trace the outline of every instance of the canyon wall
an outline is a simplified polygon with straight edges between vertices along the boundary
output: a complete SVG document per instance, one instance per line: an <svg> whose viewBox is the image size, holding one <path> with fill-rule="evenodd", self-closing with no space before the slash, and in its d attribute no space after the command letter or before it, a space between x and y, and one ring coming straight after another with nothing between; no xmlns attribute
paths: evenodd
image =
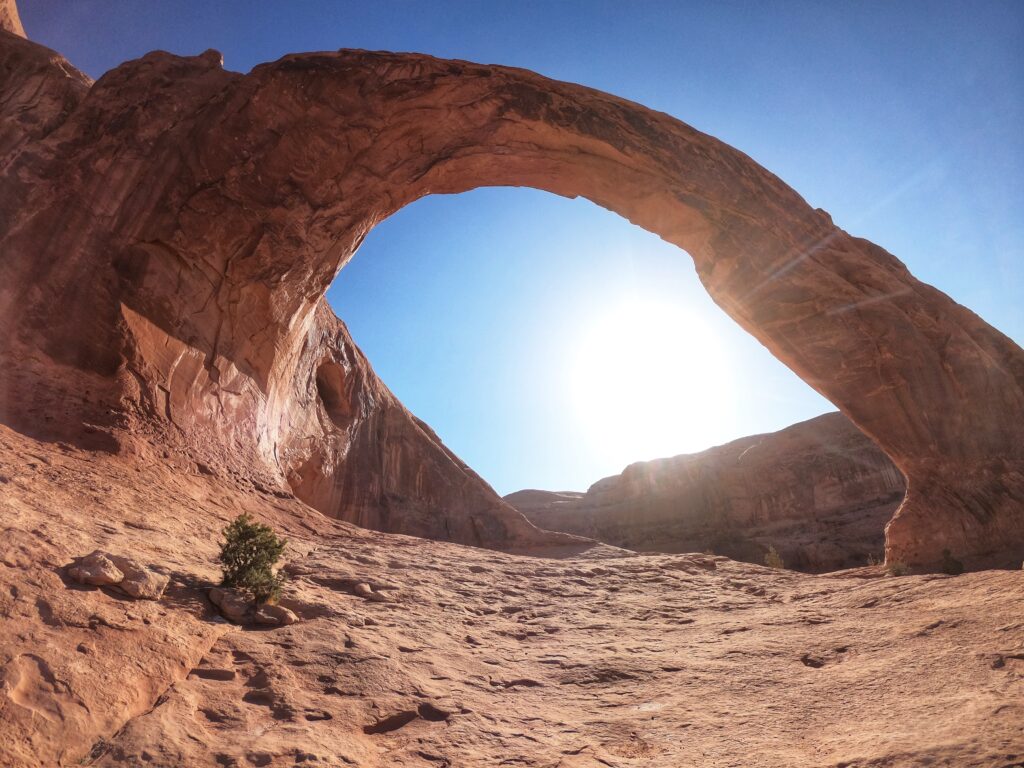
<svg viewBox="0 0 1024 768"><path fill-rule="evenodd" d="M573 533L636 551L673 553L713 551L740 560L763 563L769 546L775 547L789 568L819 572L864 565L871 559L882 560L885 526L906 492L903 477L888 457L841 414L830 413L770 434L746 437L697 453L632 464L620 474L596 482L584 493L523 490L504 498L542 528Z"/></svg>
<svg viewBox="0 0 1024 768"><path fill-rule="evenodd" d="M709 294L731 316L881 446L908 480L907 497L887 527L886 555L923 569L938 567L946 548L972 567L1020 563L1024 546L1024 351L974 314L913 277L901 262L874 244L852 237L747 156L673 118L578 85L555 82L526 71L414 55L348 51L289 55L244 75L223 70L217 51L186 58L158 51L123 64L92 83L55 52L0 30L0 355L0 420L38 436L136 452L141 458L169 454L249 483L299 495L328 512L383 528L496 547L543 546L568 540L539 532L448 453L429 431L396 405L373 413L330 400L359 376L334 359L337 352L310 342L337 334L322 303L325 290L373 226L416 198L489 185L528 185L566 196L585 196L688 251Z"/></svg>

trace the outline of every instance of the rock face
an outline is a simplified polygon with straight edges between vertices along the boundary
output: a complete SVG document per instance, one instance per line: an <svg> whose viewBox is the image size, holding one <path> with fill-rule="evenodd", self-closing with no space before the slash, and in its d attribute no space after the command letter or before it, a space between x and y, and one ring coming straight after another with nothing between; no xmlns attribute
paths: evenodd
<svg viewBox="0 0 1024 768"><path fill-rule="evenodd" d="M177 82L163 107L150 114L133 82L137 72L112 73L94 86L53 52L3 32L4 94L11 94L0 135L1 189L0 323L7 332L0 345L6 364L0 376L0 420L32 434L164 460L170 455L205 472L246 478L252 486L294 495L325 514L376 529L504 549L576 545L571 537L539 531L503 501L424 424L409 413L380 381L320 294L304 302L299 316L284 318L263 289L228 285L236 268L264 270L234 251L244 245L221 243L189 268L167 262L153 273L147 252L162 260L171 253L156 240L130 246L134 256L111 258L122 225L132 230L164 204L157 199L174 183L148 176L148 152L165 153L165 174L185 173L187 136L178 147L157 137L179 109L188 112L238 78L221 70L216 54L184 61L158 53L137 64L148 76ZM256 352L220 354L237 334L264 341L280 332L279 321L289 326L287 333ZM104 125L120 118L130 121L133 146L115 146ZM176 211L174 217L219 216L196 199ZM262 330L236 327L230 317L264 313ZM90 317L73 319L64 313L65 302L77 303ZM144 294L156 303L144 307L129 296ZM228 223L224 237L248 237ZM98 172L98 166L123 163L124 169ZM221 260L222 276L207 259ZM103 95L107 82L119 96Z"/></svg>
<svg viewBox="0 0 1024 768"><path fill-rule="evenodd" d="M92 84L57 54L0 30L0 329L2 422L50 439L131 451L142 459L167 452L203 467L307 499L330 514L386 529L510 549L567 543L535 529L502 501L371 379L322 300L327 286L374 225L417 197L490 185L528 185L563 195L587 197L690 252L702 281L718 304L885 450L909 481L906 499L887 528L886 556L922 568L937 568L945 548L971 566L1020 563L1024 545L1024 351L981 319L912 275L884 249L849 235L747 156L665 115L577 85L555 82L525 71L406 55L352 51L290 55L244 75L225 71L215 50L187 58L159 52L125 63Z"/></svg>
<svg viewBox="0 0 1024 768"><path fill-rule="evenodd" d="M0 29L5 30L21 37L25 37L25 33L21 23L19 14L14 0L0 0Z"/></svg>
<svg viewBox="0 0 1024 768"><path fill-rule="evenodd" d="M903 498L905 485L901 474L884 453L839 413L830 413L771 434L746 437L703 452L630 465L621 474L595 482L586 493L554 493L527 489L504 497L539 527L577 534L636 551L677 553L710 551L761 564L769 545L781 553L787 567L814 572L864 565L870 557L881 560L884 544L883 528Z"/></svg>
<svg viewBox="0 0 1024 768"><path fill-rule="evenodd" d="M671 767L712 762L758 766L1007 764L1021 757L1021 571L884 578L879 567L823 578L699 556L642 556L538 529L498 498L385 390L322 300L328 283L374 224L417 196L508 182L590 197L689 250L717 301L878 441L910 480L909 498L887 530L887 552L926 568L943 546L974 565L1020 554L1021 351L966 310L914 279L886 252L848 236L748 158L664 115L596 92L518 71L414 56L353 52L291 56L243 75L223 71L215 51L188 59L158 52L117 68L93 84L53 52L0 29L0 616L0 765L16 768L67 766L214 766L356 765L385 768L513 763L571 768L635 764ZM277 627L241 630L222 620L211 603L219 531L242 512L286 535L288 582ZM62 577L71 558L98 548L102 552L81 577L111 580L144 562L168 579L161 600L132 600ZM359 529L347 521L489 547L530 550L530 557ZM0 27L14 28L11 1L0 0Z"/></svg>

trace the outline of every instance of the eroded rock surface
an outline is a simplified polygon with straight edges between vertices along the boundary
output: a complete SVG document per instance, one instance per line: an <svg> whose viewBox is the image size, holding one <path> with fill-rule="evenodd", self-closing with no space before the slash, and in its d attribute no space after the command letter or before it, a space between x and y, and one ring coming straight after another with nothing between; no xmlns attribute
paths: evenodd
<svg viewBox="0 0 1024 768"><path fill-rule="evenodd" d="M135 462L133 458L37 441L0 427L0 645L0 765L16 768L71 766L361 766L368 768L517 765L605 768L741 765L755 768L847 766L1007 766L1024 759L1024 624L1019 613L1024 571L992 571L958 576L885 577L880 567L818 577L698 555L637 555L601 546L562 560L527 557L365 530L312 513L303 503L248 489L229 478ZM287 536L289 580L280 604L302 620L289 626L239 628L223 621L205 596L218 579L218 531L243 511ZM127 600L107 590L62 583L58 567L93 545L165 566L172 580L160 602ZM358 583L389 599L379 603L354 593Z"/></svg>
<svg viewBox="0 0 1024 768"><path fill-rule="evenodd" d="M419 196L492 184L522 184L595 200L689 251L707 288L722 307L877 441L909 479L908 498L887 529L887 555L926 569L948 548L972 566L1020 560L1024 352L980 319L913 277L883 249L849 236L749 158L663 114L587 89L516 70L407 55L346 52L289 56L244 75L224 71L215 50L190 58L155 52L90 81L57 54L0 29L0 689L0 764L16 766L540 765L545 766L814 765L1003 765L1022 756L1020 571L884 579L880 567L821 578L694 555L640 555L537 529L503 501L386 391L322 300L327 286L373 225ZM215 583L218 532L243 511L288 536L290 584L281 604L301 620L287 627L237 629L216 613L206 594ZM71 559L96 548L160 566L169 583L160 601L137 601L60 577ZM360 529L346 520L383 529L562 558L528 557Z"/></svg>
<svg viewBox="0 0 1024 768"><path fill-rule="evenodd" d="M0 29L5 30L19 36L24 37L25 33L20 18L16 4L13 0L0 0Z"/></svg>
<svg viewBox="0 0 1024 768"><path fill-rule="evenodd" d="M622 473L596 482L584 493L523 490L504 497L539 527L576 534L640 552L713 552L761 564L770 545L780 552L787 567L814 572L837 570L883 560L884 528L904 496L905 486L901 473L882 451L841 414L832 412L774 433L747 437L698 453L629 465Z"/></svg>
<svg viewBox="0 0 1024 768"><path fill-rule="evenodd" d="M539 531L503 501L424 424L409 413L382 383L320 295L310 297L299 314L253 297L264 290L228 286L234 270L256 267L225 240L188 268L168 263L153 273L144 264L170 255L159 239L120 249L122 226L133 230L160 210L178 172L189 176L187 155L178 151L194 140L167 128L184 113L193 115L240 76L223 71L214 52L189 60L156 53L93 84L52 51L0 31L5 101L0 144L0 321L3 325L0 420L33 434L111 450L130 450L142 460L162 460L238 477L283 495L294 495L328 515L378 529L506 549L572 545L571 537ZM280 322L288 326L287 336L256 354L221 350L239 332L251 340L278 333ZM208 217L229 225L224 237L246 237L197 198L173 214L182 221ZM155 78L172 89L155 102L149 100L139 78ZM238 312L248 321L258 315L264 330L238 329L226 315ZM125 120L129 145L115 140L105 126ZM71 305L91 307L86 318L70 319ZM150 177L158 154L163 170Z"/></svg>

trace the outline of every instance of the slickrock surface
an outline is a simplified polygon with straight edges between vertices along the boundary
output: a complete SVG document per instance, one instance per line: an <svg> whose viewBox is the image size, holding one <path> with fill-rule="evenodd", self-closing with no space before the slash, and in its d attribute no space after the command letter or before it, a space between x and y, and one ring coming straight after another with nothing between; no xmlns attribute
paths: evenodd
<svg viewBox="0 0 1024 768"><path fill-rule="evenodd" d="M905 487L902 476L886 455L840 413L829 413L773 433L746 437L702 452L629 465L621 474L595 482L585 494L524 490L504 498L541 528L582 535L637 552L712 552L762 564L769 546L774 546L789 567L816 573L867 564L869 557L881 562L884 546L884 527L903 498Z"/></svg>
<svg viewBox="0 0 1024 768"><path fill-rule="evenodd" d="M1024 351L970 311L913 277L899 260L872 243L851 236L745 155L665 114L577 85L555 82L526 71L414 55L348 51L289 55L244 75L223 70L216 50L191 58L155 52L110 71L93 85L56 53L0 30L0 355L0 421L80 445L126 434L281 492L291 490L332 515L389 530L509 549L556 541L525 522L406 412L383 397L337 399L371 377L346 351L322 295L373 225L419 197L489 185L528 185L566 196L584 196L690 252L702 282L719 305L881 446L908 479L908 495L886 530L886 557L934 570L947 548L970 567L1020 565L1024 546Z"/></svg>
<svg viewBox="0 0 1024 768"><path fill-rule="evenodd" d="M0 738L0 766L197 766L554 766L585 768L644 766L1009 766L1024 760L1024 622L1020 612L1024 572L992 571L959 576L885 577L879 567L818 577L699 555L634 555L601 545L562 559L520 556L362 530L321 516L295 501L242 490L226 479L136 463L131 457L52 446L0 427ZM284 628L239 628L222 621L204 594L215 578L216 533L243 510L290 537L286 566L292 577L283 601L302 621ZM95 548L126 553L172 577L161 601L132 601L112 589L78 586L60 575L75 554ZM355 585L366 583L382 602L356 595Z"/></svg>

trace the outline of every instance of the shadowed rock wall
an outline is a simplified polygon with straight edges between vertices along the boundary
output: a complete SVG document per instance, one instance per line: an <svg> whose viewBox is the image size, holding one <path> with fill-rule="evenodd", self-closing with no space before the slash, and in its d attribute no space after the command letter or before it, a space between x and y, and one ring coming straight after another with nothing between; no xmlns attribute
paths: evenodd
<svg viewBox="0 0 1024 768"><path fill-rule="evenodd" d="M884 548L883 528L904 497L905 485L901 474L884 453L840 414L832 412L774 433L747 437L698 453L632 464L620 474L595 482L586 493L557 493L527 489L504 497L539 527L581 535L637 551L674 553L711 551L762 565L769 545L780 551L786 566L815 573L867 564L869 556L880 559Z"/></svg>

